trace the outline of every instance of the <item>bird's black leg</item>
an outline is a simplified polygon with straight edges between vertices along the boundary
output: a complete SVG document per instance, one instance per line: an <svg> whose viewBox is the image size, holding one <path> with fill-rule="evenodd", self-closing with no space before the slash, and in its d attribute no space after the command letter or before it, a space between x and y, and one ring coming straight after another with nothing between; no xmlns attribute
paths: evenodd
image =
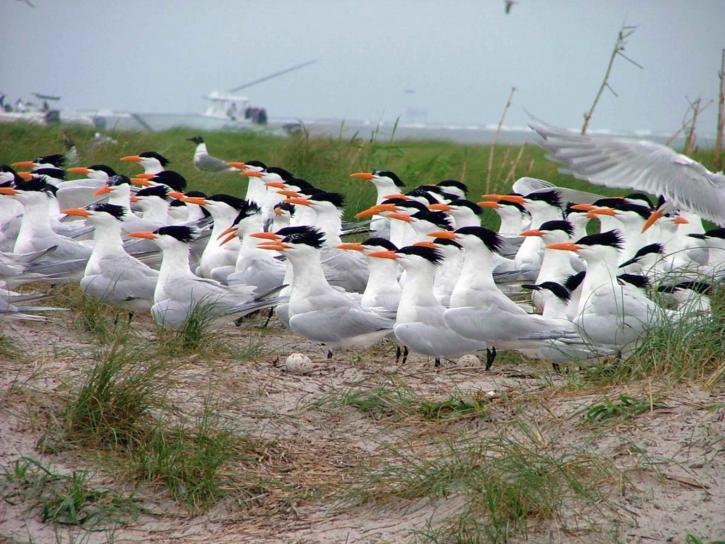
<svg viewBox="0 0 725 544"><path fill-rule="evenodd" d="M129 313L128 311L128 324L131 324L132 320L134 316L134 312L130 311Z"/></svg>
<svg viewBox="0 0 725 544"><path fill-rule="evenodd" d="M555 362L552 362L552 367L557 374L561 374L561 369L559 364Z"/></svg>
<svg viewBox="0 0 725 544"><path fill-rule="evenodd" d="M269 312L266 320L262 328L266 328L268 325L274 313L274 307L269 308Z"/></svg>
<svg viewBox="0 0 725 544"><path fill-rule="evenodd" d="M398 363L401 356L402 351L400 346L399 344L396 348L396 356L395 361L396 365Z"/></svg>
<svg viewBox="0 0 725 544"><path fill-rule="evenodd" d="M441 363L440 358L436 357L434 362L434 366L437 368L440 367Z"/></svg>
<svg viewBox="0 0 725 544"><path fill-rule="evenodd" d="M401 364L405 364L407 362L407 358L409 353L409 348L408 350L407 346L403 346L403 356Z"/></svg>
<svg viewBox="0 0 725 544"><path fill-rule="evenodd" d="M234 321L235 326L240 327L241 327L242 324L244 319L244 316L241 316Z"/></svg>
<svg viewBox="0 0 725 544"><path fill-rule="evenodd" d="M490 370L495 360L497 353L497 351L495 347L491 347L493 348L487 348L487 354L485 368L486 371Z"/></svg>
<svg viewBox="0 0 725 544"><path fill-rule="evenodd" d="M327 358L328 360L332 359L333 355L332 351L330 350L328 350L327 354Z"/></svg>

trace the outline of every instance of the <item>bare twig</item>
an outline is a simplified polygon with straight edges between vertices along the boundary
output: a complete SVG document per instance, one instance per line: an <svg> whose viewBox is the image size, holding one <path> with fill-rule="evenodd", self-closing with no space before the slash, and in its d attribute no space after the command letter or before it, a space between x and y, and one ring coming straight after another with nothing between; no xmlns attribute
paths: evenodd
<svg viewBox="0 0 725 544"><path fill-rule="evenodd" d="M717 128L713 159L713 169L718 170L722 169L723 165L721 161L721 157L723 141L723 133L725 130L725 49L723 49L721 55L721 68L718 75L719 79L718 107L717 122Z"/></svg>
<svg viewBox="0 0 725 544"><path fill-rule="evenodd" d="M522 158L524 151L526 147L526 143L523 143L520 147L516 159L512 163L511 168L508 174L505 179L505 181L513 181L515 178L516 170Z"/></svg>
<svg viewBox="0 0 725 544"><path fill-rule="evenodd" d="M582 135L586 134L587 129L596 107L605 89L609 89L616 98L618 95L609 84L609 80L615 59L619 56L641 69L644 67L626 55L624 53L628 38L635 32L637 26L631 26L623 25L620 29L605 72L604 77L596 94L592 105L588 111L584 113L584 122L581 131Z"/></svg>
<svg viewBox="0 0 725 544"><path fill-rule="evenodd" d="M506 102L504 108L491 144L487 169L485 192L490 193L490 186L495 149L499 138L501 128L505 119L507 112L511 105L513 96L517 89L513 85Z"/></svg>
<svg viewBox="0 0 725 544"><path fill-rule="evenodd" d="M712 99L703 105L702 102L702 98L699 97L690 103L690 110L692 111L692 115L690 119L690 123L687 129L687 135L684 146L683 151L685 154L689 154L693 152L695 148L696 138L696 126L699 115L712 104Z"/></svg>

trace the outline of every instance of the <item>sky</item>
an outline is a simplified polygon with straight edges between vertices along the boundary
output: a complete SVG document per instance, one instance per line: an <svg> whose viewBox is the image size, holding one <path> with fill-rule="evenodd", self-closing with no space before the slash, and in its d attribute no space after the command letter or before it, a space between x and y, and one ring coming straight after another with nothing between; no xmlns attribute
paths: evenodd
<svg viewBox="0 0 725 544"><path fill-rule="evenodd" d="M721 51L725 46L725 0L520 0L506 16L503 0L129 0L31 0L36 9L19 0L0 0L0 89L12 101L33 91L62 95L62 108L99 108L138 112L200 112L207 106L202 96L213 90L225 90L292 65L316 58L316 64L244 91L255 105L264 106L272 117L390 120L400 117L435 123L466 125L497 123L511 86L518 88L506 124L525 125L530 114L561 127L579 127L603 76L617 32L622 24L639 25L625 52L643 66L642 70L619 58L610 81L619 98L606 91L589 126L617 131L648 129L669 134L680 126L689 99L716 100ZM717 106L715 102L702 113L700 134L714 134Z"/></svg>

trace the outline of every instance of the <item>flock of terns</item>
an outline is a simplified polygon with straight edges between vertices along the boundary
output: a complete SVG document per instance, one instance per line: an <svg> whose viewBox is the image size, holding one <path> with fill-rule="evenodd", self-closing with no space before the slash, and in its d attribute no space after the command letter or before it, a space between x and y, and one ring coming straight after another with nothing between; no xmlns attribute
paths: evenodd
<svg viewBox="0 0 725 544"><path fill-rule="evenodd" d="M0 168L0 317L42 320L41 313L58 309L36 305L45 294L13 290L24 283L78 281L85 294L135 313L148 311L161 326L178 330L201 311L208 319L237 318L266 308L295 333L324 345L330 358L335 349L368 347L392 335L397 345L397 360L412 351L435 360L485 352L489 368L498 350L513 350L554 363L595 361L632 350L647 328L662 321L699 320L710 313L709 297L725 273L725 228L704 229L702 218L725 225L725 177L659 144L580 135L543 125L534 125L544 147L574 175L598 184L635 190L626 196L608 197L577 191L532 178L519 178L509 194L488 194L472 200L464 183L452 179L408 189L393 171L353 172L352 179L372 184L377 194L375 205L356 214L361 221L343 222L343 195L318 188L284 169L257 161L233 162L211 157L201 137L195 137L194 165L201 170L240 175L248 179L245 197L187 191L185 178L168 168L168 159L153 151L120 158L144 169L130 179L105 165L63 168L64 156L54 154ZM496 213L501 221L497 232L480 226L482 213ZM342 242L351 233L364 241ZM65 180L72 173L84 179Z"/></svg>

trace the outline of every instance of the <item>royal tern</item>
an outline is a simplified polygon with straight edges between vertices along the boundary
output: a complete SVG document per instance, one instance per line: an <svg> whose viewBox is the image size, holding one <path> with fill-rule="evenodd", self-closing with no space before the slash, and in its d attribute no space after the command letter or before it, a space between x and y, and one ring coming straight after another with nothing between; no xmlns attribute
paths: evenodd
<svg viewBox="0 0 725 544"><path fill-rule="evenodd" d="M136 163L143 167L145 174L155 175L165 170L166 166L170 161L162 155L153 151L146 151L136 155L130 155L119 158L122 162L131 162Z"/></svg>

